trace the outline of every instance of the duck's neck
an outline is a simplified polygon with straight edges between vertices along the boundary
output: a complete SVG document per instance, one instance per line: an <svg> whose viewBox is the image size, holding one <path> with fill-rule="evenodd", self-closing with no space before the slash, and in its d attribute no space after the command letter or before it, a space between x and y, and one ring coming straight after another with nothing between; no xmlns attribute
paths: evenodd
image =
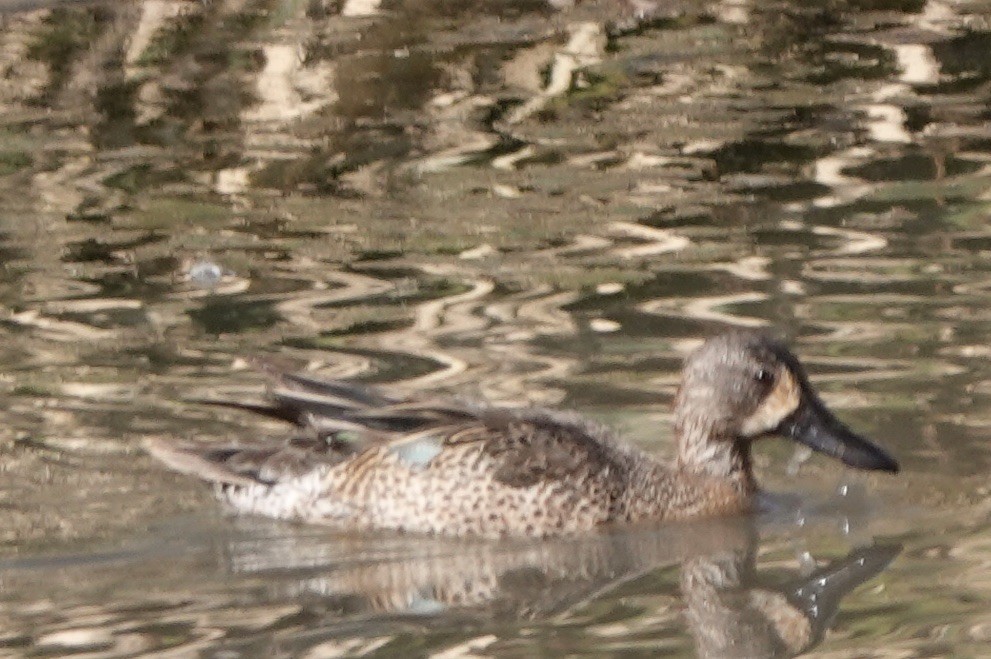
<svg viewBox="0 0 991 659"><path fill-rule="evenodd" d="M674 428L678 445L677 465L678 471L687 475L714 479L737 485L748 493L757 490L753 475L749 443L734 436L725 429L725 425L699 415L677 414L675 419Z"/></svg>
<svg viewBox="0 0 991 659"><path fill-rule="evenodd" d="M749 448L745 442L715 434L716 428L688 422L684 419L676 419L675 428L679 444L679 454L675 469L651 458L636 461L629 474L627 486L620 500L619 514L628 521L647 519L690 519L703 516L741 513L749 509L757 488L751 470Z"/></svg>

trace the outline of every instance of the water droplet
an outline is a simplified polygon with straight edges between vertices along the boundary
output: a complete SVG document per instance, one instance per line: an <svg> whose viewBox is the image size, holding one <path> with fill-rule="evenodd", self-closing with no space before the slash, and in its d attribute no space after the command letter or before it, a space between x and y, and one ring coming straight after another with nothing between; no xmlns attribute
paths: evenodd
<svg viewBox="0 0 991 659"><path fill-rule="evenodd" d="M810 459L813 453L810 448L800 445L796 445L794 452L786 468L786 473L790 476L795 476L802 464Z"/></svg>
<svg viewBox="0 0 991 659"><path fill-rule="evenodd" d="M202 288L206 288L211 289L217 286L223 277L223 270L219 265L211 261L202 260L194 263L190 266L187 272L187 277L193 284Z"/></svg>
<svg viewBox="0 0 991 659"><path fill-rule="evenodd" d="M617 322L608 319L600 318L596 318L589 321L589 325L592 330L596 332L603 333L615 332L623 327Z"/></svg>
<svg viewBox="0 0 991 659"><path fill-rule="evenodd" d="M624 284L617 282L609 282L607 283L602 283L596 286L596 292L601 295L610 295L617 294L623 291L625 288Z"/></svg>

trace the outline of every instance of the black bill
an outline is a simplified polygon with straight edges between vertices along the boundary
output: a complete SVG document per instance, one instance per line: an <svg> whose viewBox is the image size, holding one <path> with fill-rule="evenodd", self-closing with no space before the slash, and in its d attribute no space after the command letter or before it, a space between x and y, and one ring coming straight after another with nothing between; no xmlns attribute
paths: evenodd
<svg viewBox="0 0 991 659"><path fill-rule="evenodd" d="M875 470L897 473L900 465L889 453L877 445L855 433L831 414L819 400L803 401L795 412L781 424L778 430L782 435L789 437L821 453L838 459L849 466L866 470Z"/></svg>

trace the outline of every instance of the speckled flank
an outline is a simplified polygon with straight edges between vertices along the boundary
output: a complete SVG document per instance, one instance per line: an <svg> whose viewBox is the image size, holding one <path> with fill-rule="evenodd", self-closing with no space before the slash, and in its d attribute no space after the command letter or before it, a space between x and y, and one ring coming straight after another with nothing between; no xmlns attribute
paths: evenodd
<svg viewBox="0 0 991 659"><path fill-rule="evenodd" d="M172 467L217 483L219 493L236 511L352 529L388 529L413 532L496 537L510 535L535 537L581 533L609 523L678 519L741 513L749 508L756 486L749 457L752 440L780 423L806 400L816 401L797 362L779 342L760 332L735 332L709 340L687 360L675 407L675 429L679 456L674 466L663 465L647 454L618 442L607 430L573 415L535 409L510 410L455 402L395 400L346 383L318 381L304 376L280 374L270 414L308 429L309 435L284 444L216 447L151 440L148 449ZM852 434L837 422L830 427Z"/></svg>
<svg viewBox="0 0 991 659"><path fill-rule="evenodd" d="M490 452L483 441L450 446L424 467L411 467L385 447L373 447L351 461L329 469L322 469L294 480L270 486L226 487L225 498L238 509L270 516L358 528L374 528L421 532L492 536L511 535L537 536L565 534L591 529L624 513L624 492L618 477L629 471L628 456L613 455L614 464L597 472L580 465L571 478L541 479L528 485L508 484L499 476L505 459ZM518 425L532 430L525 422Z"/></svg>

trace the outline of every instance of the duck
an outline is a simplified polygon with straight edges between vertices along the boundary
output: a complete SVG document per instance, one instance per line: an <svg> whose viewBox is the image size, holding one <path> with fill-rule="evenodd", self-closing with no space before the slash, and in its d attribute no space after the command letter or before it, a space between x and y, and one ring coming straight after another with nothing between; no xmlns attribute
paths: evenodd
<svg viewBox="0 0 991 659"><path fill-rule="evenodd" d="M827 408L787 343L769 330L737 329L711 336L686 357L672 410L676 456L671 464L619 439L610 429L571 412L425 397L398 398L352 382L327 380L262 365L273 381L268 402L258 404L221 400L204 402L242 409L292 423L304 431L284 440L259 440L220 445L199 441L152 437L145 441L146 451L170 468L214 484L217 496L235 513L330 526L343 531L386 531L466 537L545 537L575 535L609 527L747 514L755 509L758 492L751 452L755 441L777 434L857 469L897 473L900 465L884 448L850 429Z"/></svg>

